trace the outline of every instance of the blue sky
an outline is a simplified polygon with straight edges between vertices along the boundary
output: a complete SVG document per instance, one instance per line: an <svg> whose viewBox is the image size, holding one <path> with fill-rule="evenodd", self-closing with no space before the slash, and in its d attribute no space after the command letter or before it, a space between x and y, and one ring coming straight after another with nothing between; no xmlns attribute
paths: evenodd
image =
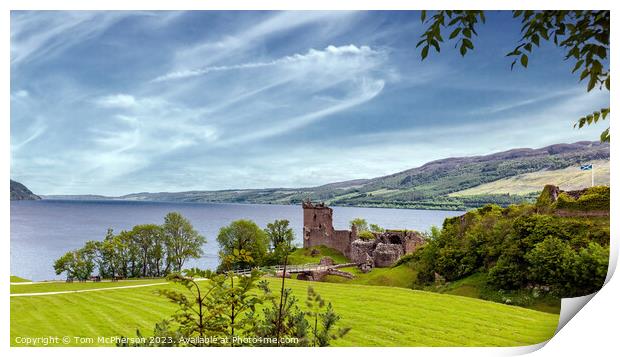
<svg viewBox="0 0 620 357"><path fill-rule="evenodd" d="M578 130L571 126L579 116L609 104L609 91L586 92L557 48L544 45L530 57L529 68L510 70L510 60L504 56L519 41L519 24L506 12L490 12L475 41L476 50L463 59L451 44L443 44L442 54L431 53L423 63L415 46L423 29L418 12L238 12L195 11L189 12L11 12L11 177L40 194L97 194L116 195L139 192L314 186L336 181L385 175L446 157L484 154L519 147L540 147L554 143L596 140L604 125Z"/></svg>

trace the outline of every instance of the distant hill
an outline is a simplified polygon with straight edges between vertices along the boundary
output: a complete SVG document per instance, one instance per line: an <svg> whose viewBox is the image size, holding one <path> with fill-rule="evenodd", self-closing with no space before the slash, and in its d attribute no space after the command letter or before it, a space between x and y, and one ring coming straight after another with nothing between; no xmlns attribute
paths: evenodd
<svg viewBox="0 0 620 357"><path fill-rule="evenodd" d="M27 187L20 183L12 180L10 180L10 200L39 200L42 199L27 188Z"/></svg>
<svg viewBox="0 0 620 357"><path fill-rule="evenodd" d="M238 190L138 193L117 197L108 197L110 199L185 202L225 202L281 204L298 204L308 198L333 205L350 206L393 207L433 209L462 209L476 207L488 203L497 203L503 205L535 199L535 194L522 195L498 194L476 194L455 196L451 194L500 180L530 173L560 170L595 160L609 160L609 144L584 141L571 144L557 144L538 149L520 148L482 156L458 157L432 161L422 166L382 177L344 181L314 187L302 188L242 189Z"/></svg>
<svg viewBox="0 0 620 357"><path fill-rule="evenodd" d="M546 170L523 174L502 179L450 194L450 196L465 196L491 194L511 194L522 195L539 192L544 185L551 184L558 186L567 191L579 190L591 186L591 171L582 171L577 165L557 170ZM595 185L610 185L610 160L596 160L591 162L594 167L594 173Z"/></svg>

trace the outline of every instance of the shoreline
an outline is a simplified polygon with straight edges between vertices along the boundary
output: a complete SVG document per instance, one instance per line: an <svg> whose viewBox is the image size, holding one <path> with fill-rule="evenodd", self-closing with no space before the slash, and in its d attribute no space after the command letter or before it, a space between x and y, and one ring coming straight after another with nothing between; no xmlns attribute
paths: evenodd
<svg viewBox="0 0 620 357"><path fill-rule="evenodd" d="M223 201L211 202L210 201L204 202L173 201L157 200L141 200L119 199L114 198L96 199L70 198L47 198L43 195L41 200L12 200L11 203L18 202L71 202L94 203L119 203L138 204L142 203L147 204L172 204L195 205L240 205L263 206L299 206L302 204L264 203L240 202L227 202ZM383 205L368 205L364 206L348 205L334 205L330 204L330 207L343 208L358 208L381 209L406 210L438 211L453 212L465 212L471 209L480 208L478 207L467 207L463 209L433 208L415 207L404 207L393 205L381 206Z"/></svg>

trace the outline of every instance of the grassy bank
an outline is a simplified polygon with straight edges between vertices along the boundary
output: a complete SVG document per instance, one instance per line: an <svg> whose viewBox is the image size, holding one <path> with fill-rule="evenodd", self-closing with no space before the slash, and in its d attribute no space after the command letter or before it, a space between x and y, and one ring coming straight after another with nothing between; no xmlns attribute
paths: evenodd
<svg viewBox="0 0 620 357"><path fill-rule="evenodd" d="M335 310L342 316L341 325L353 328L343 339L335 342L336 346L513 346L539 343L552 337L558 322L558 315L541 312L458 296L391 287L311 282L287 280L287 284L301 301L305 300L307 287L311 284L322 297L333 303ZM71 345L110 345L96 338L120 335L135 336L136 327L149 336L155 322L173 313L174 306L155 294L161 286L146 286L141 288L85 292L72 294L11 297L11 345L16 346L16 337L71 336ZM74 335L85 338L83 344L73 339ZM274 279L268 279L275 285L278 281Z"/></svg>
<svg viewBox="0 0 620 357"><path fill-rule="evenodd" d="M128 280L113 282L76 282L72 283L58 282L50 282L19 285L11 285L10 290L10 294L37 293L42 293L60 291L75 291L82 290L103 289L140 285L145 285L165 282L165 279L158 278L160 279L142 279Z"/></svg>

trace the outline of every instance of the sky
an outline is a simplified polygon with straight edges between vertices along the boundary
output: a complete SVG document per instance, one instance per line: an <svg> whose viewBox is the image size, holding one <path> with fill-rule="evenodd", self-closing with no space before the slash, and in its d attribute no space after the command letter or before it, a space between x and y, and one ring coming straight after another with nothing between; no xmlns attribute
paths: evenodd
<svg viewBox="0 0 620 357"><path fill-rule="evenodd" d="M440 55L432 51L424 62L415 46L424 30L418 11L382 12L313 11L271 12L232 11L146 12L111 11L89 12L11 12L11 178L21 182L38 194L91 194L114 195L145 192L315 186L338 181L383 176L447 157L481 155L510 149L598 139L606 124L578 130L572 125L580 116L609 105L609 91L587 91L571 71L574 63L563 59L563 51L551 45L543 45L530 56L528 68L510 69L511 60L505 56L518 43L520 26L507 12L490 12L474 40L475 50L463 58L451 42L444 43Z"/></svg>

